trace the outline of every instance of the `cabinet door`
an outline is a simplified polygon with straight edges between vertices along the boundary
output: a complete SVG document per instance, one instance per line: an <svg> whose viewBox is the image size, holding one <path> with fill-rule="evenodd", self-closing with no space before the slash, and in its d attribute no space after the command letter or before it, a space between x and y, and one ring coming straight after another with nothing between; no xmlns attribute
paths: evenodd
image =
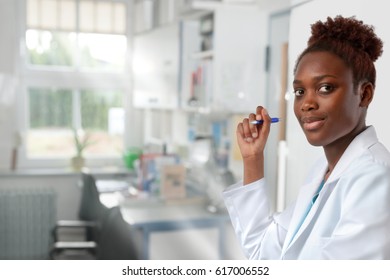
<svg viewBox="0 0 390 280"><path fill-rule="evenodd" d="M183 23L182 46L182 76L181 103L183 108L203 108L207 111L237 113L253 111L256 105L263 104L265 93L265 72L264 67L267 24L267 15L252 6L248 7L237 6L231 7L227 5L218 7L211 13L213 18L212 34L207 42L210 47L205 49L204 39L200 34L202 18L192 20ZM190 102L195 98L197 102Z"/></svg>
<svg viewBox="0 0 390 280"><path fill-rule="evenodd" d="M210 106L210 100L212 93L212 76L213 72L212 63L212 50L202 51L202 36L200 32L202 18L197 18L199 19L186 20L181 23L181 87L180 104L182 108L190 110L193 109L205 108Z"/></svg>
<svg viewBox="0 0 390 280"><path fill-rule="evenodd" d="M267 15L252 7L230 7L226 6L215 11L214 18L214 83L213 110L228 110L232 112L243 113L251 112L259 105L263 104L265 95L265 71L264 67L265 59L265 50L267 35Z"/></svg>
<svg viewBox="0 0 390 280"><path fill-rule="evenodd" d="M178 82L179 60L179 29L177 24L161 27L134 37L133 63L134 85L134 90L133 103L135 107L148 108L156 108L169 109L176 108L178 104Z"/></svg>

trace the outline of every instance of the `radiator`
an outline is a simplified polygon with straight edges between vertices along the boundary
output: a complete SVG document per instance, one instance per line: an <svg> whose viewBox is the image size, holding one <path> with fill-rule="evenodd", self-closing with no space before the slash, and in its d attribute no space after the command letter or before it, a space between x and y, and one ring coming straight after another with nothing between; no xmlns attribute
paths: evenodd
<svg viewBox="0 0 390 280"><path fill-rule="evenodd" d="M48 259L50 247L53 242L51 232L56 220L56 196L55 191L47 188L30 188L22 189L18 188L10 189L0 189L0 259L11 259L15 260L28 259Z"/></svg>

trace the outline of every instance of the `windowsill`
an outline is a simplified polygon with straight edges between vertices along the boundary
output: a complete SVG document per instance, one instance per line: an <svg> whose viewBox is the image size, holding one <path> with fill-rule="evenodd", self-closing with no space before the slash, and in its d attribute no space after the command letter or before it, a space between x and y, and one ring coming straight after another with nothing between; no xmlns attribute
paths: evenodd
<svg viewBox="0 0 390 280"><path fill-rule="evenodd" d="M13 171L11 170L0 170L0 177L4 177L7 176L11 177L28 176L65 176L69 175L70 176L78 175L82 172L75 171L68 168L40 168L38 169L21 169ZM105 175L126 176L130 176L135 175L135 171L132 171L122 167L118 167L112 166L113 167L91 168L88 169L91 174L98 175Z"/></svg>

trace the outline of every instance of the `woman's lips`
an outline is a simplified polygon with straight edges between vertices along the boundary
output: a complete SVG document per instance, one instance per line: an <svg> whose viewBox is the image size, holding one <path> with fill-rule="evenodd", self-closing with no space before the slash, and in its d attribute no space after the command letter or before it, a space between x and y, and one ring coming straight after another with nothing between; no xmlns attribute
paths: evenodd
<svg viewBox="0 0 390 280"><path fill-rule="evenodd" d="M303 117L301 120L303 128L308 131L311 131L316 130L320 128L324 125L325 121L325 119L320 117Z"/></svg>

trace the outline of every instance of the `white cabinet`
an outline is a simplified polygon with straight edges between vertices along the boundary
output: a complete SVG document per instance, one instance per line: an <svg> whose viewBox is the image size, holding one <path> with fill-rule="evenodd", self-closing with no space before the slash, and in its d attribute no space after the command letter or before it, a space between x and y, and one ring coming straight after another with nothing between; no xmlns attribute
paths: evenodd
<svg viewBox="0 0 390 280"><path fill-rule="evenodd" d="M181 109L192 110L203 109L207 111L235 113L245 113L252 112L258 104L264 104L265 98L265 54L268 14L261 11L254 5L243 6L233 5L218 5L211 10L197 13L195 17L184 18L177 22L158 27L147 32L135 34L133 45L133 62L134 84L133 106L140 108Z"/></svg>
<svg viewBox="0 0 390 280"><path fill-rule="evenodd" d="M181 24L181 87L180 104L182 108L189 109L193 108L198 109L200 108L217 112L220 111L237 113L253 111L257 105L264 103L265 91L265 53L267 25L267 15L259 10L254 6L241 6L221 5L211 11L197 18L183 20ZM207 32L210 22L208 18L212 18L212 35ZM200 30L206 30L206 37Z"/></svg>
<svg viewBox="0 0 390 280"><path fill-rule="evenodd" d="M178 100L179 66L179 28L177 23L159 27L147 32L138 34L133 38L133 72L134 76L133 95L133 105L138 108L151 108L172 109L177 108Z"/></svg>

